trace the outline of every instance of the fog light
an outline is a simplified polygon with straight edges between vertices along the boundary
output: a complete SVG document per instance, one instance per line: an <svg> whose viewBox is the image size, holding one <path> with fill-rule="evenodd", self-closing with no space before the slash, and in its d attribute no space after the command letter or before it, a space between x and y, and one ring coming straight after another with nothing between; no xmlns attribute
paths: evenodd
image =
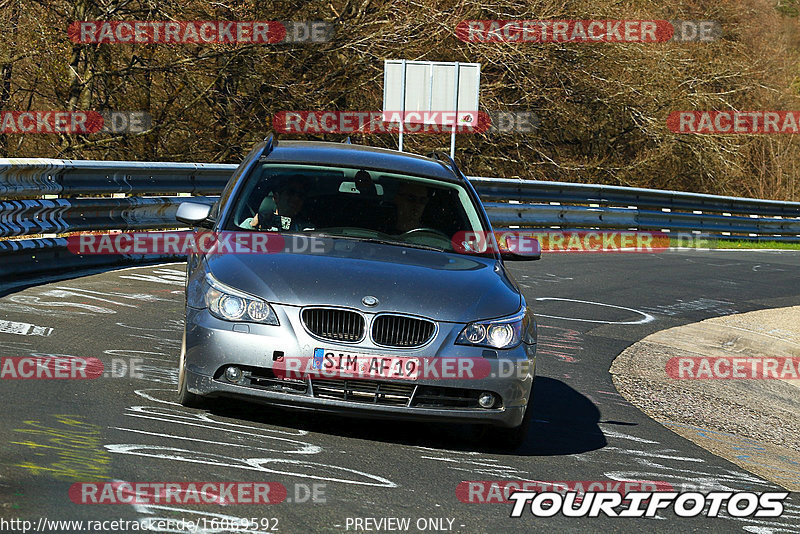
<svg viewBox="0 0 800 534"><path fill-rule="evenodd" d="M482 392L478 398L478 403L480 407L488 409L494 406L495 402L495 394L488 392Z"/></svg>
<svg viewBox="0 0 800 534"><path fill-rule="evenodd" d="M225 372L225 376L227 380L234 383L238 383L243 377L243 373L239 368L234 366L231 366L226 368Z"/></svg>

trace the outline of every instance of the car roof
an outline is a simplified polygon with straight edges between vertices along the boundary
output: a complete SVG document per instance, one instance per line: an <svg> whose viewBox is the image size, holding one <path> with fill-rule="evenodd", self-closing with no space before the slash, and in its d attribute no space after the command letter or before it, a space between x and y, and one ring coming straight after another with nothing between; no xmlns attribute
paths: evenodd
<svg viewBox="0 0 800 534"><path fill-rule="evenodd" d="M438 179L451 182L458 182L462 181L451 169L441 162L427 157L389 149L343 143L312 141L301 141L281 140L274 145L272 152L261 159L267 162L326 165L383 171Z"/></svg>

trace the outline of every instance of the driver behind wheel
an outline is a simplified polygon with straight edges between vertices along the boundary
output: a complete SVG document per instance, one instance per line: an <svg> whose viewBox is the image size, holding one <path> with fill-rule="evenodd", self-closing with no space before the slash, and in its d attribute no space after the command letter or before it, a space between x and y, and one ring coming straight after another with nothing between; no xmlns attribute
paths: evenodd
<svg viewBox="0 0 800 534"><path fill-rule="evenodd" d="M252 218L246 219L241 226L247 229L274 231L300 231L311 226L309 222L303 220L298 216L303 207L308 188L308 180L301 175L291 175L283 180L272 194L264 198L259 207L258 213Z"/></svg>
<svg viewBox="0 0 800 534"><path fill-rule="evenodd" d="M394 201L396 208L396 216L393 233L400 234L419 228L424 227L422 223L422 217L430 198L428 188L420 182L406 181L400 185L395 196Z"/></svg>

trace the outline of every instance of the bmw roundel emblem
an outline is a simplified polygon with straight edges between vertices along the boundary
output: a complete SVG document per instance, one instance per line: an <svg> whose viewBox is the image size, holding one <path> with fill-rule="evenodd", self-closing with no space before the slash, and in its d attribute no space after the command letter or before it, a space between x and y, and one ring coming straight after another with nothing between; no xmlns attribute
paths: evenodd
<svg viewBox="0 0 800 534"><path fill-rule="evenodd" d="M362 302L365 306L372 307L376 306L379 302L377 298L369 295L362 298Z"/></svg>

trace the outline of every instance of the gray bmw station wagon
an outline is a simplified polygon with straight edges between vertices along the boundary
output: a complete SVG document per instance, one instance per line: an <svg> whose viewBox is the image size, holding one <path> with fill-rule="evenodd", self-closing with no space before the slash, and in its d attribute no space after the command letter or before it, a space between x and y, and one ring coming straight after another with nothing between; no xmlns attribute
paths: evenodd
<svg viewBox="0 0 800 534"><path fill-rule="evenodd" d="M215 206L189 202L179 205L177 220L194 227L219 232L252 232L282 243L279 249L261 253L197 253L190 256L187 269L185 328L179 370L179 401L186 406L206 406L210 398L224 396L264 402L287 408L308 409L361 416L490 424L508 429L521 429L531 397L535 371L536 323L519 289L503 264L503 259L536 259L538 255L519 256L510 252L499 253L488 217L475 190L451 159L443 155L429 158L392 150L336 143L275 140L271 137L257 145L236 170ZM455 246L464 235L486 235L488 243L483 249Z"/></svg>

